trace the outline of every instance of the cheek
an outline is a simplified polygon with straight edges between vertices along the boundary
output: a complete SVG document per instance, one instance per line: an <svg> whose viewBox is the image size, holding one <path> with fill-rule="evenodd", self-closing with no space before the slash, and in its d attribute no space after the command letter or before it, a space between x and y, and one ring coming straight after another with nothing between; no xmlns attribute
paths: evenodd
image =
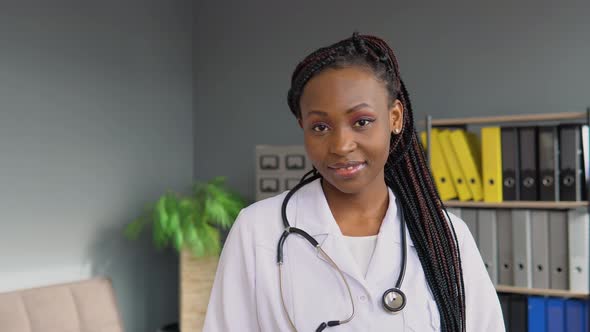
<svg viewBox="0 0 590 332"><path fill-rule="evenodd" d="M373 150L374 152L375 158L379 160L379 163L383 163L383 166L387 160L389 156L390 142L391 136L389 135L383 135L379 139L375 140L380 143L374 145L375 149Z"/></svg>
<svg viewBox="0 0 590 332"><path fill-rule="evenodd" d="M305 135L304 138L304 145L306 153L308 157L313 163L315 166L317 161L321 159L322 151L321 153L321 148L316 142L315 143L313 138L311 138L307 135Z"/></svg>

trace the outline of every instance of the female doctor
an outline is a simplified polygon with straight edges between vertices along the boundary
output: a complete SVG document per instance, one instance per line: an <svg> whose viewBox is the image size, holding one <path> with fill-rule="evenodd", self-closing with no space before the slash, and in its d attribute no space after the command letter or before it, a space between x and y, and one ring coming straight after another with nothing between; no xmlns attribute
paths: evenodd
<svg viewBox="0 0 590 332"><path fill-rule="evenodd" d="M355 34L351 37L311 53L294 70L287 102L303 132L306 152L314 167L293 190L255 203L241 211L228 237L219 262L204 326L205 332L260 331L454 331L505 331L498 299L473 238L464 222L446 211L434 184L415 131L411 103L394 54L389 46L378 37Z"/></svg>

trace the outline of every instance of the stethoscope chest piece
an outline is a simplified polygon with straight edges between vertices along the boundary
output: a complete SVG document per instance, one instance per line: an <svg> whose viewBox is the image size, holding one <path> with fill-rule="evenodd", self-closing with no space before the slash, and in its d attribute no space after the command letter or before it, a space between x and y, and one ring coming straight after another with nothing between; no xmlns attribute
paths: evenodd
<svg viewBox="0 0 590 332"><path fill-rule="evenodd" d="M405 307L406 303L406 297L404 293L400 289L396 288L391 288L386 291L383 295L382 300L383 307L388 311L392 313L396 313L400 311Z"/></svg>

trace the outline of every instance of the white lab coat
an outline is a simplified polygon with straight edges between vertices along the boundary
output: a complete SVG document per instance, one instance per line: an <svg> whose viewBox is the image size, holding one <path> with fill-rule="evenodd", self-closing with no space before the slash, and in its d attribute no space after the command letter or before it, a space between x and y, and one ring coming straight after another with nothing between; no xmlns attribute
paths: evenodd
<svg viewBox="0 0 590 332"><path fill-rule="evenodd" d="M424 332L441 330L439 313L412 241L407 230L408 252L406 274L401 288L407 296L407 305L400 314L386 313L381 304L383 292L394 286L401 266L400 220L393 191L389 190L389 206L379 231L375 250L365 278L356 263L331 212L321 186L319 179L297 190L289 202L287 213L291 225L305 230L319 242L324 250L342 270L350 285L354 300L356 313L351 322L324 330L330 332L359 331L407 331ZM230 232L220 258L204 325L204 332L291 331L281 303L276 257L278 241L284 229L281 217L281 205L287 192L258 202L242 210ZM321 322L346 319L351 311L349 295L339 275L306 240L297 235L290 235L284 246L283 285L287 309L299 332L315 331ZM473 238L464 222L456 216L451 216L460 247L465 286L467 331L505 331L498 297L487 273Z"/></svg>

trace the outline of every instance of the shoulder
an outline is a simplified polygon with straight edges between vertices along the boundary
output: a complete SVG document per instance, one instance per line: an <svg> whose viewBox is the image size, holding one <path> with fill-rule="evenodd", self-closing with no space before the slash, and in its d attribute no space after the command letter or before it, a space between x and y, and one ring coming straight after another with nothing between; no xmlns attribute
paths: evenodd
<svg viewBox="0 0 590 332"><path fill-rule="evenodd" d="M240 237L246 236L251 237L253 241L257 243L274 235L279 234L283 230L281 214L281 207L287 192L255 202L242 209L236 219L232 227L232 232L240 234Z"/></svg>
<svg viewBox="0 0 590 332"><path fill-rule="evenodd" d="M263 220L280 216L281 208L284 199L288 192L283 192L283 193L253 203L241 210L235 223L245 224L249 227L255 227L255 224L262 223L267 223Z"/></svg>

